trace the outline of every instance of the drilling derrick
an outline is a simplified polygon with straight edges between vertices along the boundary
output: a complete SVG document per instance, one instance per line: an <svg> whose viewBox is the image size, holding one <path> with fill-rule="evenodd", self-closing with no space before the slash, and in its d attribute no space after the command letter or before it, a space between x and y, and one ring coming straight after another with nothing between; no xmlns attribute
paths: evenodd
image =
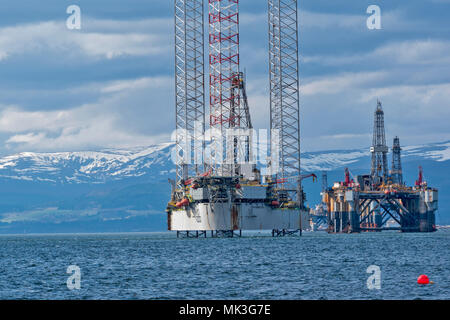
<svg viewBox="0 0 450 320"><path fill-rule="evenodd" d="M392 158L391 175L393 184L402 185L403 183L402 167L401 162L401 152L400 141L398 137L394 137L393 144L392 153L393 151Z"/></svg>
<svg viewBox="0 0 450 320"><path fill-rule="evenodd" d="M251 127L249 116L241 97L243 76L240 71L239 44L239 0L209 0L209 44L210 96L210 127L213 131L211 142L211 166L216 174L224 176L234 176L239 174L239 167L238 163L242 162L242 156L248 148L242 142L241 136ZM226 150L226 159L222 159L224 150Z"/></svg>
<svg viewBox="0 0 450 320"><path fill-rule="evenodd" d="M372 153L371 172L372 181L374 185L378 185L386 181L388 171L387 162L387 158L388 148L386 144L384 122L384 112L380 101L377 101L377 107L374 116L373 143L370 152Z"/></svg>
<svg viewBox="0 0 450 320"><path fill-rule="evenodd" d="M247 95L246 90L246 85L243 72L239 72L239 75L233 79L233 90L239 94L239 103L242 107L240 118L240 127L237 127L239 132L238 137L233 137L234 153L234 163L247 163L252 162L252 155L251 151L252 135L250 129L253 129L249 108ZM241 174L239 165L237 164L235 173L238 175Z"/></svg>
<svg viewBox="0 0 450 320"><path fill-rule="evenodd" d="M205 105L204 82L204 5L203 0L175 0L175 88L176 96L175 100L176 106L176 185L179 187L183 179L187 179L189 175L198 174L202 167L204 143L202 138L205 130Z"/></svg>
<svg viewBox="0 0 450 320"><path fill-rule="evenodd" d="M269 61L270 83L270 123L272 143L278 144L274 141L273 131L278 131L280 141L280 154L279 169L276 175L291 182L283 184L282 187L297 204L300 208L304 208L304 199L301 181L288 178L301 176L300 171L300 126L299 103L299 73L298 50L298 25L297 0L268 0L269 18Z"/></svg>

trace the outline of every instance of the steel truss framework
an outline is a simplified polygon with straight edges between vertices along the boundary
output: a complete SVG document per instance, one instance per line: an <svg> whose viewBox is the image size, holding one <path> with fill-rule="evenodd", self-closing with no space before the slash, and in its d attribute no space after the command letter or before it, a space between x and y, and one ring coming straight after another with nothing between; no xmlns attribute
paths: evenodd
<svg viewBox="0 0 450 320"><path fill-rule="evenodd" d="M398 191L390 192L358 192L344 195L351 200L343 201L328 202L328 207L333 209L327 213L328 232L333 233L349 233L365 231L399 230L403 232L431 232L435 231L435 215L436 207L433 203L435 202L434 195L429 194L434 190L427 190L418 192ZM390 227L385 225L391 218L400 226L396 227ZM334 193L338 195L336 199L340 198L339 193Z"/></svg>
<svg viewBox="0 0 450 320"><path fill-rule="evenodd" d="M311 215L312 221L318 225L316 226L324 226L328 225L328 218L326 214L322 214L324 215Z"/></svg>
<svg viewBox="0 0 450 320"><path fill-rule="evenodd" d="M359 212L360 222L360 230L381 230L396 229L406 231L413 231L419 228L418 216L416 216L407 209L401 202L402 199L418 199L418 195L399 195L394 197L387 195L382 196L369 194L367 195L360 195ZM375 227L367 227L367 222L373 215L376 211L380 212L381 218L381 223ZM396 228L389 228L383 227L390 218L394 219L401 227Z"/></svg>
<svg viewBox="0 0 450 320"><path fill-rule="evenodd" d="M392 156L392 162L391 171L392 183L402 185L403 183L402 167L401 160L401 152L400 141L398 137L395 137L393 141Z"/></svg>
<svg viewBox="0 0 450 320"><path fill-rule="evenodd" d="M181 180L186 178L191 174L198 174L203 158L204 142L203 137L205 130L205 113L204 58L204 0L174 0L175 6L175 79L176 101L176 184L180 185ZM192 154L198 158L193 159Z"/></svg>
<svg viewBox="0 0 450 320"><path fill-rule="evenodd" d="M211 145L211 156L209 160L214 171L223 176L231 176L236 174L237 155L241 152L245 152L246 147L242 143L240 137L228 136L228 129L241 129L245 130L251 127L248 111L242 101L242 93L239 48L239 0L209 0L209 64L210 126L212 130ZM226 150L226 158L224 158L224 150Z"/></svg>
<svg viewBox="0 0 450 320"><path fill-rule="evenodd" d="M374 116L373 143L371 149L372 156L371 167L371 175L373 180L375 184L379 184L381 177L385 182L387 177L388 172L387 159L388 148L386 144L385 134L384 119L384 112L380 101L377 101L377 107Z"/></svg>
<svg viewBox="0 0 450 320"><path fill-rule="evenodd" d="M300 139L299 84L298 39L298 25L297 0L268 0L269 38L269 61L270 83L270 124L271 130L279 130L280 140L280 156L278 176L282 178L300 177ZM303 207L303 193L300 181L288 179L292 182L283 183L283 188L290 190L291 197L299 202L299 206Z"/></svg>

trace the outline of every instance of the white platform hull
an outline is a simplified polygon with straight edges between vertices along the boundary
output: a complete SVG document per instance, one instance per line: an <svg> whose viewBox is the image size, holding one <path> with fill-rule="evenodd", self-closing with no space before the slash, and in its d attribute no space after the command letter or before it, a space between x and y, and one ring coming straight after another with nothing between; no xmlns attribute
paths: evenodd
<svg viewBox="0 0 450 320"><path fill-rule="evenodd" d="M180 231L203 231L226 230L269 230L278 229L295 230L299 229L306 230L310 228L309 219L309 213L306 211L301 211L297 209L285 209L273 208L263 203L240 203L236 204L226 203L216 203L211 205L210 203L197 203L183 209L172 211L168 216L168 220L169 230Z"/></svg>

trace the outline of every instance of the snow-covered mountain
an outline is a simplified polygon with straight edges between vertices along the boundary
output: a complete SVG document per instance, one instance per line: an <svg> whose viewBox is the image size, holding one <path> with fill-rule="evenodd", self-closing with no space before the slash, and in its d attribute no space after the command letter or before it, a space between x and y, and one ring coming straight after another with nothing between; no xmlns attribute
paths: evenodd
<svg viewBox="0 0 450 320"><path fill-rule="evenodd" d="M41 153L25 152L0 158L0 177L6 179L11 179L31 181L43 181L55 183L105 183L112 180L120 180L132 177L137 177L152 174L157 174L157 170L166 168L170 171L170 150L173 144L167 143L153 146L134 148L130 150L110 149L98 151L47 153ZM160 174L167 174L164 170L160 170Z"/></svg>
<svg viewBox="0 0 450 320"><path fill-rule="evenodd" d="M324 170L329 171L357 164L366 158L370 157L369 148L363 149L331 151L326 151L307 153L302 154L302 168L306 171L320 171ZM450 142L443 142L441 143L437 143L425 145L411 146L402 147L402 158L403 162L408 162L412 160L432 160L440 162L450 160Z"/></svg>
<svg viewBox="0 0 450 320"><path fill-rule="evenodd" d="M108 149L97 151L42 153L24 152L0 158L0 178L9 179L56 183L106 183L110 181L146 176L154 178L160 175L165 176L175 171L171 158L171 151L174 143L166 143L157 145L144 147L138 147L126 150L120 149ZM302 154L302 169L307 172L324 171L330 171L358 164L370 156L368 148L362 149L312 152L306 152ZM440 162L450 160L450 142L445 142L433 144L403 147L402 154L404 163L415 159L432 160Z"/></svg>
<svg viewBox="0 0 450 320"><path fill-rule="evenodd" d="M174 167L171 157L172 143L128 149L109 149L92 152L33 153L25 152L0 158L0 233L23 232L70 232L133 231L165 230L164 209L170 190L167 178L174 176ZM417 167L422 164L428 183L440 189L440 207L438 219L442 223L449 223L450 197L450 141L439 143L403 147L402 154L404 176L408 184L412 184L417 176ZM329 183L343 179L343 169L348 166L353 174L367 173L370 168L370 158L369 147L364 149L306 152L302 154L302 169L306 172L315 172L319 177L322 170L327 171ZM309 205L312 206L319 201L321 184L306 180L304 185Z"/></svg>

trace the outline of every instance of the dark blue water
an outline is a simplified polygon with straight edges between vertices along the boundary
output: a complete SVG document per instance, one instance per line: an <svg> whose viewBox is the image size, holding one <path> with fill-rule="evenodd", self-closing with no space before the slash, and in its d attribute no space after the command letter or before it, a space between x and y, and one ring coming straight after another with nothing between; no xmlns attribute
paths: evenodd
<svg viewBox="0 0 450 320"><path fill-rule="evenodd" d="M330 235L323 233L306 233L300 238L273 238L256 234L230 239L177 239L173 233L138 234L0 236L0 299L450 299L450 231L441 231L431 234L403 234L395 232L376 234ZM78 265L81 269L81 289L71 291L66 286L67 277L66 270L69 265ZM369 275L365 272L369 265L378 265L381 269L381 290L368 290L366 284ZM423 286L416 285L416 278L422 273L428 275L435 284Z"/></svg>

